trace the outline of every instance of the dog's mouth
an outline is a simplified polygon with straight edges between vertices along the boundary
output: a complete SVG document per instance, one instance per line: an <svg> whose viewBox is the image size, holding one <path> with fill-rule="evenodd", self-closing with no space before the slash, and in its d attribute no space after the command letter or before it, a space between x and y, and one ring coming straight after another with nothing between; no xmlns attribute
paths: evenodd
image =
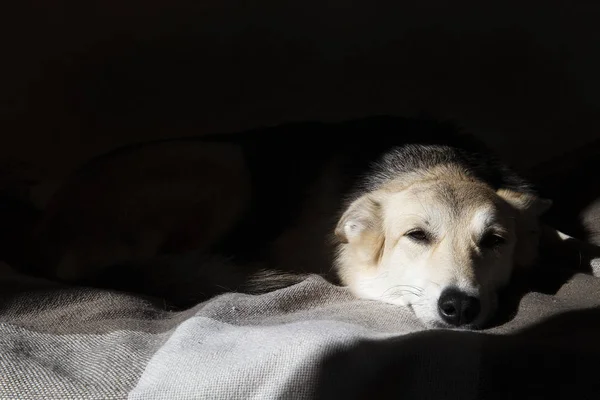
<svg viewBox="0 0 600 400"><path fill-rule="evenodd" d="M440 319L437 319L427 324L432 328L439 329L446 329L464 331L473 331L485 329L487 325L487 322L483 320L465 324L457 325L449 324L445 322Z"/></svg>
<svg viewBox="0 0 600 400"><path fill-rule="evenodd" d="M481 330L486 328L487 322L490 318L484 318L469 323L457 324L452 324L438 318L433 320L428 321L424 321L427 326L434 329L445 329L466 331Z"/></svg>

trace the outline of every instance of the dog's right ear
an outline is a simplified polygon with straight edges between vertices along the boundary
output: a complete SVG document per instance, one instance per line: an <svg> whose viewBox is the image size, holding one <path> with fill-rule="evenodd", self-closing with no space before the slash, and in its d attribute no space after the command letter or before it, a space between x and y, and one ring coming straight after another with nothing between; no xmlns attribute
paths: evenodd
<svg viewBox="0 0 600 400"><path fill-rule="evenodd" d="M339 241L343 243L352 243L357 241L366 234L381 230L381 225L380 204L367 194L352 202L339 220L335 230L335 234Z"/></svg>
<svg viewBox="0 0 600 400"><path fill-rule="evenodd" d="M360 260L369 264L374 263L381 256L384 243L384 234L380 203L369 194L367 194L352 202L340 219L335 230L335 234L339 242L347 244L351 254L352 254Z"/></svg>

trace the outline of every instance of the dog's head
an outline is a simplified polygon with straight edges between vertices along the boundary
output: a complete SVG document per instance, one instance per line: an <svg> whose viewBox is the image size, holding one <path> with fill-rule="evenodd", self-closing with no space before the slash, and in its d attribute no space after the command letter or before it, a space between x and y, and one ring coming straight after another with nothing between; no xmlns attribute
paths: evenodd
<svg viewBox="0 0 600 400"><path fill-rule="evenodd" d="M336 235L340 241L337 260L338 272L342 281L358 297L409 306L420 320L430 326L478 328L495 313L498 291L508 283L514 267L531 265L536 258L539 236L538 217L549 208L551 202L529 194L500 189L496 191L482 182L451 171L424 176L416 174L413 179L403 179L402 183L393 181L374 191L366 193L350 204L340 219L336 229Z"/></svg>

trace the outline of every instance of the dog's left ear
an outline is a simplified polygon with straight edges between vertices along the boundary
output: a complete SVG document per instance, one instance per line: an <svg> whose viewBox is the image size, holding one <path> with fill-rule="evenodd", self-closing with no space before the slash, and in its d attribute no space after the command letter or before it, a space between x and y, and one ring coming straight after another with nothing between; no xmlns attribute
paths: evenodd
<svg viewBox="0 0 600 400"><path fill-rule="evenodd" d="M552 200L538 197L535 194L519 192L507 189L499 189L497 192L498 195L522 213L526 214L533 217L538 218L549 210L552 205Z"/></svg>
<svg viewBox="0 0 600 400"><path fill-rule="evenodd" d="M517 242L515 248L514 261L516 265L526 267L532 265L537 258L540 239L540 222L539 218L552 207L552 200L541 198L534 194L521 192L505 189L498 189L497 194L513 207L517 211L516 226Z"/></svg>

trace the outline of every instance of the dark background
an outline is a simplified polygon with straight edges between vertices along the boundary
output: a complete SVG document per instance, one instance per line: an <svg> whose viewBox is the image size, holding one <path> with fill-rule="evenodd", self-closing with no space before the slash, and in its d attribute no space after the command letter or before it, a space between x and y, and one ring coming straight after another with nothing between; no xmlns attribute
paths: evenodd
<svg viewBox="0 0 600 400"><path fill-rule="evenodd" d="M599 126L600 52L600 2L506 1L488 2L414 1L410 2L338 1L241 1L237 0L169 1L126 0L116 1L33 1L3 2L0 12L1 42L2 144L0 148L0 185L15 189L19 182L34 182L33 199L42 207L59 182L79 163L114 147L134 141L229 131L296 120L337 120L373 114L409 115L424 111L438 117L451 118L480 136L515 166L529 168L595 140Z"/></svg>

